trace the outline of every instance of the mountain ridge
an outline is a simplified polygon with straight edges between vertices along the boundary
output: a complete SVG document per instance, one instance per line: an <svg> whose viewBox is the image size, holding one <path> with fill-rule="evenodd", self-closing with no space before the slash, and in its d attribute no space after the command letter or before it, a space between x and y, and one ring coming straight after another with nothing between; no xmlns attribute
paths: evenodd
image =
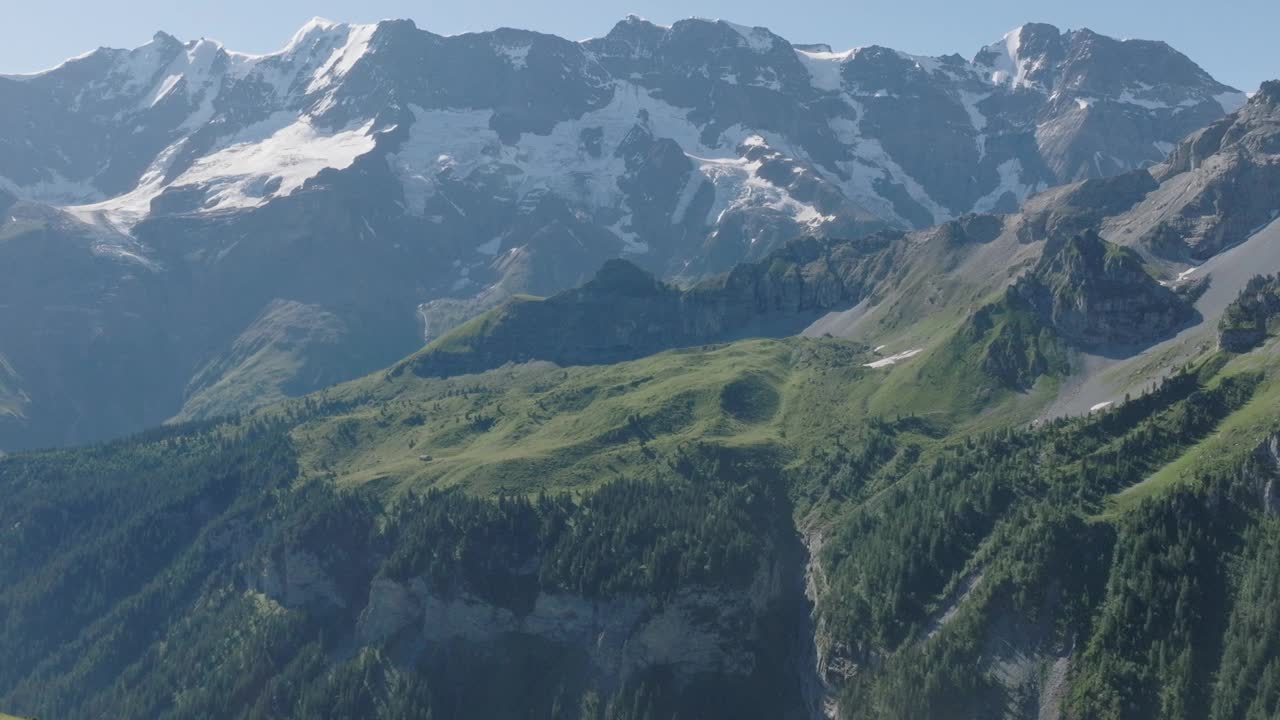
<svg viewBox="0 0 1280 720"><path fill-rule="evenodd" d="M68 444L152 429L84 447L0 452L0 706L45 718L102 718L671 720L690 717L777 720L1261 720L1280 711L1280 225L1280 82L1220 118L1207 80L1180 95L1140 78L1191 72L1160 47L1028 24L969 60L795 46L764 29L697 20L660 27L631 18L592 46L513 29L446 39L398 22L360 30L316 20L244 76L223 84L235 59L212 44L157 36L147 57L106 53L80 67L90 77L40 91L98 103L72 120L31 130L71 138L100 119L165 158L123 204L61 208L0 187L0 445ZM996 178L1030 170L1064 183L1035 192L965 213L980 180L934 199L929 189L981 165L942 166L981 153ZM858 208L845 191L859 178L900 216L893 222ZM0 79L0 131L34 101ZM123 183L144 165L126 151L93 182ZM1164 129L1203 118L1159 153ZM185 119L209 102L209 124L184 130ZM117 60L144 68L133 75L102 70ZM841 129L862 154L841 155Z"/></svg>
<svg viewBox="0 0 1280 720"><path fill-rule="evenodd" d="M517 295L549 296L587 281L606 260L623 256L661 279L684 287L765 257L798 236L858 238L886 230L916 230L977 210L1012 212L1029 193L1080 175L1107 176L1164 159L1159 148L1222 116L1219 85L1166 47L1035 27L1010 67L1038 63L1028 53L1043 45L1054 60L1020 81L1000 75L999 59L919 58L881 47L843 53L800 49L766 30L695 19L661 27L633 18L584 43L512 29L445 38L400 20L367 26L310 22L281 51L259 56L236 55L210 40L182 42L163 34L138 50L102 50L32 77L0 79L0 130L3 197L15 198L2 218L0 254L13 275L0 330L28 403L22 421L3 422L6 446L74 442L308 390L384 367L469 319ZM128 420L80 413L85 399L116 383L93 378L89 390L57 382L39 369L64 364L91 379L100 371L73 358L100 356L102 343L144 332L135 315L166 338L164 356L144 357L123 342L112 351L156 382L122 389L111 402ZM311 332L313 317L331 317L337 340ZM85 268L81 283L58 277L54 263ZM250 336L276 345L264 355L242 353ZM47 287L34 289L19 276L52 278ZM50 333L16 337L34 322ZM290 302L309 311L271 315ZM1079 78L1086 96L1064 85Z"/></svg>

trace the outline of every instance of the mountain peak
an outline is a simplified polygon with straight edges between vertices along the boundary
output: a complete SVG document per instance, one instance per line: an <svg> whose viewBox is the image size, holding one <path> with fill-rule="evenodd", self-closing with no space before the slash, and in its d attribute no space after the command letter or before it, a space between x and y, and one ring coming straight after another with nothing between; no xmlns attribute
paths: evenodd
<svg viewBox="0 0 1280 720"><path fill-rule="evenodd" d="M670 26L660 25L640 16L633 14L629 14L624 18L615 24L605 38L629 37L640 35L660 34L671 29Z"/></svg>
<svg viewBox="0 0 1280 720"><path fill-rule="evenodd" d="M589 40L585 43L594 43L617 44L631 48L632 52L638 51L642 48L650 48L660 42L664 34L670 31L670 27L659 25L637 15L630 14L616 24L603 38Z"/></svg>
<svg viewBox="0 0 1280 720"><path fill-rule="evenodd" d="M1148 343L1168 335L1193 315L1193 309L1186 299L1158 283L1145 269L1138 252L1105 241L1093 228L1083 232L1050 240L1034 271L1023 276L1008 292L1025 300L1040 314L1044 322L1077 346L1099 348Z"/></svg>
<svg viewBox="0 0 1280 720"><path fill-rule="evenodd" d="M659 28L667 28L667 26L660 25L638 15L634 14L628 14L623 20L618 23L618 25L636 25Z"/></svg>
<svg viewBox="0 0 1280 720"><path fill-rule="evenodd" d="M614 258L606 261L592 279L583 288L608 294L639 295L653 294L661 285L655 277L632 262L621 258Z"/></svg>
<svg viewBox="0 0 1280 720"><path fill-rule="evenodd" d="M1007 32L1001 40L985 47L974 57L974 64L990 68L990 80L996 85L1010 85L1015 88L1035 86L1040 79L1064 54L1062 47L1062 32L1055 26L1043 23L1028 23Z"/></svg>
<svg viewBox="0 0 1280 720"><path fill-rule="evenodd" d="M287 52L305 44L309 41L317 38L335 35L346 32L349 26L344 23L333 21L322 17L316 16L305 23L292 37L282 52Z"/></svg>
<svg viewBox="0 0 1280 720"><path fill-rule="evenodd" d="M298 33L305 33L318 30L325 31L336 29L345 26L345 23L335 21L319 16L314 16L302 26Z"/></svg>
<svg viewBox="0 0 1280 720"><path fill-rule="evenodd" d="M1249 105L1266 106L1280 106L1280 80L1270 80L1262 83L1258 91L1251 96L1249 100Z"/></svg>
<svg viewBox="0 0 1280 720"><path fill-rule="evenodd" d="M758 51L767 51L772 49L780 38L767 28L759 26L745 26L720 19L720 22L732 29L741 37L748 47Z"/></svg>

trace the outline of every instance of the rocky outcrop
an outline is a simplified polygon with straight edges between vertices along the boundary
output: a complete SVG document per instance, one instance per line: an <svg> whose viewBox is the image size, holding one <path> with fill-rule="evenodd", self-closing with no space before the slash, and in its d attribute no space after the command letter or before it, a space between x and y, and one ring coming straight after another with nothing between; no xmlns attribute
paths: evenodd
<svg viewBox="0 0 1280 720"><path fill-rule="evenodd" d="M1205 259L1244 240L1280 214L1280 115L1280 81L1267 82L1242 110L1190 136L1175 149L1165 164L1153 168L1153 175L1163 186L1136 209L1129 226L1140 228L1140 239L1154 250L1174 258Z"/></svg>
<svg viewBox="0 0 1280 720"><path fill-rule="evenodd" d="M318 557L309 551L289 549L275 553L245 575L245 585L252 591L259 592L286 607L293 608L346 608L347 602L340 593L336 584Z"/></svg>
<svg viewBox="0 0 1280 720"><path fill-rule="evenodd" d="M1055 625L1063 615L1061 582L1051 581L1038 608L1033 612L1019 611L1007 599L999 598L986 608L987 620L982 639L983 649L980 662L1002 689L1006 705L1002 716L1010 720L1058 720L1062 717L1071 663L1074 656L1073 642L1058 637L1059 630Z"/></svg>
<svg viewBox="0 0 1280 720"><path fill-rule="evenodd" d="M1106 218L1122 214L1141 202L1147 195L1158 188L1159 184L1147 170L1140 170L1109 178L1093 179L1049 190L1028 200L1018 218L1017 234L1024 243L1051 238L1065 238L1097 228Z"/></svg>
<svg viewBox="0 0 1280 720"><path fill-rule="evenodd" d="M0 421L7 417L17 420L22 418L30 399L22 389L22 379L17 374L12 365L4 356L0 353Z"/></svg>
<svg viewBox="0 0 1280 720"><path fill-rule="evenodd" d="M1245 470L1246 478L1251 481L1255 493L1264 512L1271 515L1280 515L1280 434L1273 434L1256 447Z"/></svg>
<svg viewBox="0 0 1280 720"><path fill-rule="evenodd" d="M812 673L808 674L807 693L814 716L833 720L840 717L839 692L858 672L858 666L849 647L833 638L826 618L812 611L807 629L813 650L810 660ZM805 569L805 595L810 608L816 608L820 599L829 589L828 577L821 560L821 553L826 540L825 531L818 526L807 531L803 535L807 558Z"/></svg>
<svg viewBox="0 0 1280 720"><path fill-rule="evenodd" d="M740 676L749 675L755 662L748 643L756 617L747 595L706 591L685 591L662 603L638 597L599 601L561 593L540 593L529 612L519 613L466 593L449 596L434 594L420 578L406 584L380 579L372 586L368 605L361 613L357 631L360 644L373 645L404 635L435 645L459 639L473 646L493 645L509 634L527 635L588 651L597 670L605 677L615 681L652 666L676 667L681 674L718 673Z"/></svg>
<svg viewBox="0 0 1280 720"><path fill-rule="evenodd" d="M1226 308L1218 326L1220 349L1230 352L1240 353L1247 352L1263 343L1273 322L1280 317L1280 276L1256 276L1249 281L1236 300Z"/></svg>
<svg viewBox="0 0 1280 720"><path fill-rule="evenodd" d="M767 624L793 620L782 616L792 599L789 579L798 573L787 554L767 554L749 587L736 590L689 587L665 598L632 595L596 599L550 589L539 591L529 607L507 608L465 591L442 593L420 577L401 582L381 576L372 581L366 606L360 611L354 634L360 646L377 646L389 643L439 645L461 641L474 648L499 646L512 636L529 636L583 652L590 659L593 672L606 686L615 687L634 675L656 667L670 669L684 682L703 674L747 678L761 661L759 640ZM310 582L292 592L317 597Z"/></svg>
<svg viewBox="0 0 1280 720"><path fill-rule="evenodd" d="M1105 242L1092 230L1065 239L1051 238L1035 270L1019 280L1011 290L1031 306L1062 338L1079 347L1106 351L1119 347L1130 348L1147 344L1166 336L1193 317L1194 310L1184 298L1160 284L1146 272L1136 252Z"/></svg>

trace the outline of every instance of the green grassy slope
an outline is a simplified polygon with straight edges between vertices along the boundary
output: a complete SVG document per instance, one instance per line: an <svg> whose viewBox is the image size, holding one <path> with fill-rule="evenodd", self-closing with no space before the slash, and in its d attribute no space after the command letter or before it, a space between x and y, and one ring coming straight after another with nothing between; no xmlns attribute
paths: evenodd
<svg viewBox="0 0 1280 720"><path fill-rule="evenodd" d="M541 302L544 298L529 295L519 294L508 299L498 307L480 314L443 334L428 345L425 351L436 351L448 353L464 353L473 350L477 340L491 333L497 327L501 325L504 315L512 312L512 306L528 303Z"/></svg>
<svg viewBox="0 0 1280 720"><path fill-rule="evenodd" d="M1112 514L1132 510L1145 500L1170 491L1180 485L1191 483L1215 469L1237 464L1256 447L1261 438L1280 429L1280 344L1273 343L1252 354L1221 360L1226 361L1222 373L1228 375L1249 372L1262 372L1265 378L1249 403L1223 421L1212 435L1197 443L1149 477L1113 496L1108 512Z"/></svg>
<svg viewBox="0 0 1280 720"><path fill-rule="evenodd" d="M1231 708L1276 702L1280 659L1253 639L1280 625L1280 591L1264 572L1276 555L1277 522L1259 508L1248 457L1268 434L1280 430L1280 357L1275 344L1233 357L1207 349L1158 390L1085 417L1030 423L1052 399L1071 355L1039 315L1013 297L985 289L983 311L951 314L914 335L919 354L872 368L889 353L839 338L756 339L670 351L611 365L560 367L541 361L442 379L404 371L408 363L240 418L163 430L103 447L23 454L0 460L0 483L12 522L0 530L0 639L19 663L0 666L0 703L48 717L147 716L342 717L376 706L378 718L531 716L541 718L783 717L796 709L792 637L812 639L808 652L830 660L826 699L842 718L985 718L990 707L1008 707L1007 717L1039 717L1046 691L1075 718L1233 717ZM757 674L683 678L678 667L647 668L620 687L600 681L595 651L533 631L512 631L495 644L442 643L428 632L449 599L466 598L461 616L444 615L465 628L527 615L541 600L611 609L632 601L659 615L675 596L744 593L759 602L756 569L777 562L772 586L808 613L802 574L813 584L817 631L792 614L718 629L706 643L731 646L749 624L769 640L752 655ZM416 587L402 631L389 637L367 633L367 608L387 582ZM465 354L467 335L486 332L483 317L436 344ZM281 587L293 584L322 597L296 602Z"/></svg>
<svg viewBox="0 0 1280 720"><path fill-rule="evenodd" d="M857 429L870 418L923 417L952 434L998 422L1017 423L1032 417L1048 396L1042 387L1026 394L1005 389L970 362L947 370L950 358L938 349L882 368L865 367L879 357L857 343L836 339L795 338L778 340L763 339L669 352L615 365L561 368L540 362L448 379L379 374L321 393L314 402L349 408L301 425L293 433L305 475L331 478L345 487L377 481L403 488L464 486L481 495L502 492L532 493L559 488L586 490L615 478L655 474L654 458L670 458L689 444L705 443L773 454L783 462Z"/></svg>
<svg viewBox="0 0 1280 720"><path fill-rule="evenodd" d="M446 380L374 376L323 394L324 402L357 403L352 410L300 426L294 433L307 472L332 475L341 484L358 484L384 478L413 487L465 485L482 495L501 490L528 493L560 487L584 489L633 473L650 474L653 457L670 456L683 445L701 442L773 452L801 449L860 423L887 373L861 367L874 358L863 347L841 340L757 340L667 353L611 366L562 368L539 363Z"/></svg>
<svg viewBox="0 0 1280 720"><path fill-rule="evenodd" d="M1221 518L1196 510L1205 484L1239 476L1232 463L1280 419L1274 400L1280 368L1266 349L1190 372L1158 393L1091 417L1026 428L1044 399L1037 391L994 390L984 399L937 391L958 380L988 388L971 361L934 380L928 373L953 350L984 353L992 336L983 332L974 342L940 346L886 368L865 367L878 356L857 343L836 339L755 340L676 351L611 366L561 368L539 362L444 380L384 372L229 422L174 428L101 448L14 456L0 465L13 523L0 537L0 607L12 619L0 638L36 669L0 671L0 701L47 716L91 717L102 707L166 718L207 711L232 697L244 707L277 698L272 717L306 717L318 706L434 707L455 717L460 696L478 713L537 707L536 717L601 718L584 710L556 716L558 692L575 708L591 707L592 681L571 649L531 636L492 655L407 662L395 641L358 640L361 614L375 579L423 579L448 597L450 586L525 613L527 585L600 600L710 587L742 588L752 564L777 552L777 538L807 538L817 570L818 646L832 657L871 669L832 688L843 717L973 717L1003 694L1031 692L1029 682L1011 680L988 647L1007 636L1020 656L1047 663L1073 646L1079 675L1065 686L1085 717L1155 717L1148 711L1110 716L1090 700L1130 691L1141 708L1184 675L1202 684L1218 665L1218 655L1183 674L1115 637L1112 618L1129 604L1173 593L1154 575L1149 590L1122 584L1146 558L1175 567L1182 551L1209 552L1200 535L1159 536L1168 516L1208 537L1270 533L1241 496ZM1221 663L1263 675L1241 641L1272 622L1270 586L1245 585L1206 573L1187 608L1220 618ZM262 572L301 553L316 557L342 606L281 605ZM1183 480L1132 504L1111 498L1220 445L1207 479L1193 463ZM643 689L603 692L599 706L629 702L633 690L674 711L696 709L664 679ZM1272 547L1261 540L1213 549L1217 563L1264 567ZM1213 639L1151 632L1152 653L1175 653ZM1189 696L1187 707L1253 702L1253 689ZM1108 663L1149 664L1152 673L1112 682ZM504 677L499 691L450 676L450 661L473 677ZM49 509L79 496L89 503L72 513L47 515ZM1244 600L1228 607L1203 600L1210 594ZM201 689L186 684L195 662L201 665ZM464 493L420 496L417 491L453 488ZM617 717L666 718L658 711ZM754 685L773 691L774 674Z"/></svg>

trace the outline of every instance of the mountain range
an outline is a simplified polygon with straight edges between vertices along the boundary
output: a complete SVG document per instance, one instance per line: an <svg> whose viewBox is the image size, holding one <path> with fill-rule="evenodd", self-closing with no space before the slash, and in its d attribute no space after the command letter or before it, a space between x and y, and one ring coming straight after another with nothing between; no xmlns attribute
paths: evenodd
<svg viewBox="0 0 1280 720"><path fill-rule="evenodd" d="M838 52L722 21L688 20L664 27L630 16L604 37L581 42L510 29L444 38L398 20L363 26L312 20L278 53L248 57L205 39L185 43L163 33L135 50L100 49L35 75L0 77L0 412L0 448L96 441L166 421L230 414L373 371L510 297L552 294L586 281L608 259L622 257L663 280L685 286L764 257L800 235L855 239L879 232L915 231L974 212L1015 212L1027 197L1063 183L1114 176L1160 163L1184 136L1237 110L1246 99L1161 42L1116 40L1088 31L1027 24L972 56L917 57L877 46ZM1206 251L1221 239L1205 227Z"/></svg>
<svg viewBox="0 0 1280 720"><path fill-rule="evenodd" d="M1244 99L1163 45L1027 25L969 60L790 44L764 30L696 19L665 28L630 17L604 38L577 43L510 30L444 39L398 21L360 28L313 21L280 53L254 58L161 36L141 51L99 51L44 74L0 82L27 103L69 119L14 124L43 139L0 145L28 153L60 168L8 176L0 201L0 438L0 457L0 708L34 717L639 720L702 718L825 720L1264 720L1280 716L1280 189L1280 80ZM76 151L118 158L75 166Z"/></svg>

